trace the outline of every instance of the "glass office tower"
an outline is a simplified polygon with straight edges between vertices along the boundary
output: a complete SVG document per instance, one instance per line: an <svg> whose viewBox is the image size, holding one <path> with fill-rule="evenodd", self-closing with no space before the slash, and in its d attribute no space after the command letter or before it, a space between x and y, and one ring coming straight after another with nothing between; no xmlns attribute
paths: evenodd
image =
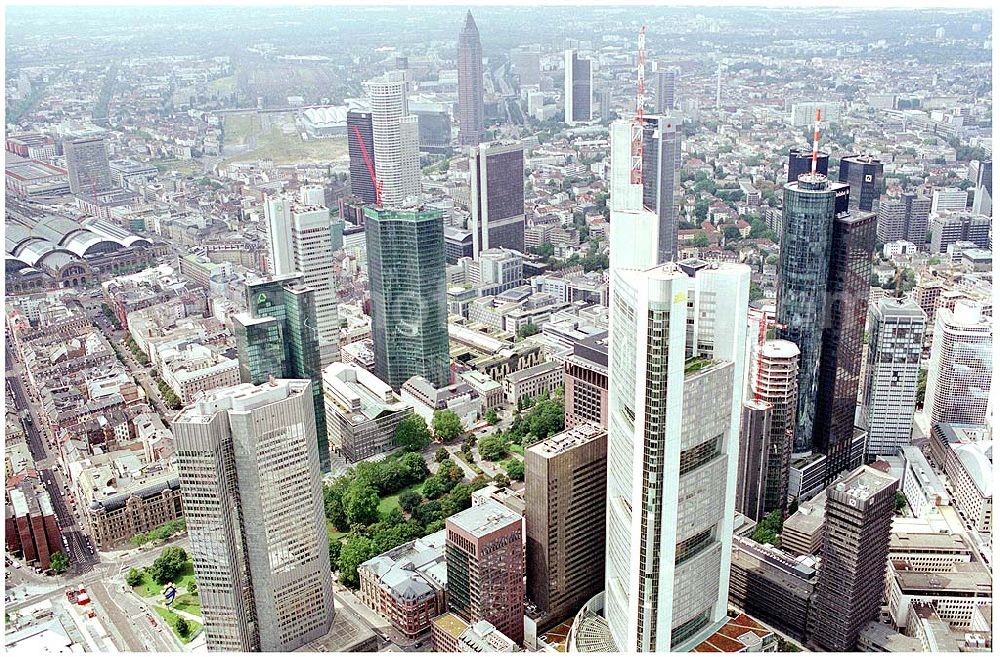
<svg viewBox="0 0 1000 657"><path fill-rule="evenodd" d="M366 207L364 211L370 287L372 300L372 329L376 375L397 391L411 376L421 375L437 387L447 385L450 381L446 289L446 263L442 210L419 207L408 209L382 209Z"/></svg>

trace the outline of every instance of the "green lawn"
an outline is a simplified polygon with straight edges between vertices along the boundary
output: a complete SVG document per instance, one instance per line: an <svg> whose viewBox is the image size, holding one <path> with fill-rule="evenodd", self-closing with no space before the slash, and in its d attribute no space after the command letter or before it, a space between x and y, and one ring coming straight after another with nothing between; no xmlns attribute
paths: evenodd
<svg viewBox="0 0 1000 657"><path fill-rule="evenodd" d="M509 450L514 453L523 456L524 454L524 449L521 445L515 444L509 444Z"/></svg>
<svg viewBox="0 0 1000 657"><path fill-rule="evenodd" d="M202 628L201 624L193 620L187 619L189 625L190 631L187 637L181 637L175 628L175 624L179 616L165 607L153 604L153 608L156 612L167 624L182 643L186 644L195 638Z"/></svg>
<svg viewBox="0 0 1000 657"><path fill-rule="evenodd" d="M323 139L303 141L297 131L286 134L277 125L273 125L268 129L263 127L256 112L226 114L224 120L224 153L226 146L253 144L253 149L224 158L226 162L231 162L261 159L271 159L276 164L291 164L310 161L327 162L348 159L346 138Z"/></svg>
<svg viewBox="0 0 1000 657"><path fill-rule="evenodd" d="M142 582L134 589L140 596L148 598L152 596L162 600L162 594L163 586L153 581L148 572L142 571ZM195 579L192 562L189 560L181 574L174 583L178 591L179 595L185 593L187 588L188 584L193 583Z"/></svg>
<svg viewBox="0 0 1000 657"><path fill-rule="evenodd" d="M202 612L197 594L190 594L186 593L182 595L177 595L171 608L175 608L200 617L202 616Z"/></svg>
<svg viewBox="0 0 1000 657"><path fill-rule="evenodd" d="M330 542L339 541L349 533L338 531L327 518L327 530Z"/></svg>
<svg viewBox="0 0 1000 657"><path fill-rule="evenodd" d="M394 494L385 497L381 499L378 508L379 513L383 515L387 514L394 508L399 508L399 495L406 491L412 491L419 492L424 482L419 482L403 489Z"/></svg>

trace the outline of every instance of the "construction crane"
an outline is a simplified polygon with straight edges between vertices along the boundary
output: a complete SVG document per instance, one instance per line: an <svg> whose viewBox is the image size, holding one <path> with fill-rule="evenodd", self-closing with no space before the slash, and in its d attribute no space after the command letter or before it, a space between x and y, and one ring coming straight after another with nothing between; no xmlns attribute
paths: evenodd
<svg viewBox="0 0 1000 657"><path fill-rule="evenodd" d="M786 325L780 324L773 320L768 320L766 312L762 309L751 308L749 311L750 319L758 324L758 330L756 346L756 376L754 388L754 397L755 401L761 401L761 391L763 382L762 378L763 362L763 347L767 339L767 333L769 329L779 329L786 328Z"/></svg>
<svg viewBox="0 0 1000 657"><path fill-rule="evenodd" d="M643 135L645 92L644 74L645 64L645 25L640 28L638 39L637 72L637 88L635 116L631 128L631 147L630 180L631 184L642 184L643 180L642 164L643 154Z"/></svg>
<svg viewBox="0 0 1000 657"><path fill-rule="evenodd" d="M370 157L361 134L356 124L353 129L362 152L362 154L375 190L376 200L376 206L382 207L382 181L377 178L373 163Z"/></svg>

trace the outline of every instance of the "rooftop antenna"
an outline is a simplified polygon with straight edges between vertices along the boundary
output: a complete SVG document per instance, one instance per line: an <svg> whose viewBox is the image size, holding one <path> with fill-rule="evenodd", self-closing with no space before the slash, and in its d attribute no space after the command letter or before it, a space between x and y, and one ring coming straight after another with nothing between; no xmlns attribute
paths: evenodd
<svg viewBox="0 0 1000 657"><path fill-rule="evenodd" d="M813 176L817 173L817 168L820 132L821 111L818 107L816 111L814 132L812 156L811 167L811 172Z"/></svg>
<svg viewBox="0 0 1000 657"><path fill-rule="evenodd" d="M642 167L643 145L643 126L645 95L644 73L645 65L645 25L640 28L638 39L636 109L631 131L631 171L630 180L631 184L642 184L643 180Z"/></svg>

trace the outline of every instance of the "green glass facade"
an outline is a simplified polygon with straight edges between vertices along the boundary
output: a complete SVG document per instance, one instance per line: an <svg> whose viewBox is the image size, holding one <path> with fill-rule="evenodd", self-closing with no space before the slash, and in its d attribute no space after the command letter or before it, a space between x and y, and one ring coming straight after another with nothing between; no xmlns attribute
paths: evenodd
<svg viewBox="0 0 1000 657"><path fill-rule="evenodd" d="M331 469L322 386L322 377L317 326L314 289L303 285L301 275L287 275L247 283L246 290L249 316L236 316L234 324L242 381L257 384L267 381L269 377L307 379L312 381L312 394L321 467L325 473Z"/></svg>
<svg viewBox="0 0 1000 657"><path fill-rule="evenodd" d="M418 210L390 210L365 207L364 212L370 286L372 299L373 337L376 375L397 391L411 376L421 375L437 386L447 385L450 380L446 290L446 261L442 211L436 209Z"/></svg>

